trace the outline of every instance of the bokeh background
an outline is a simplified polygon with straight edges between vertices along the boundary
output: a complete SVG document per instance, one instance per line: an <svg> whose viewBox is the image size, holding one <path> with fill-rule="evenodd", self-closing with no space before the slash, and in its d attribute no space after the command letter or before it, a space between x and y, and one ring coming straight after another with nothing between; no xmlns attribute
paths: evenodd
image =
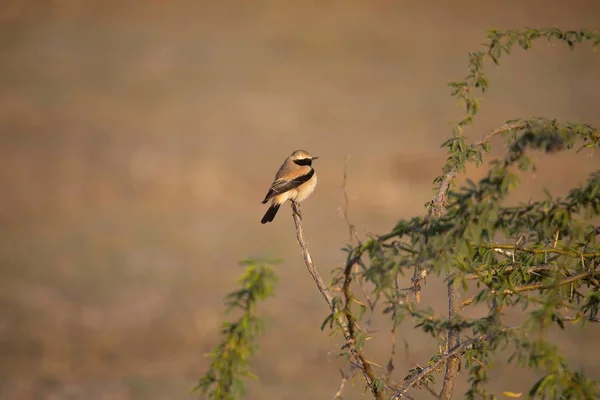
<svg viewBox="0 0 600 400"><path fill-rule="evenodd" d="M384 232L400 218L422 213L445 156L439 146L450 134L452 121L462 116L446 84L466 76L467 52L478 49L487 29L558 26L564 29L598 28L600 5L595 1L402 1L398 0L294 1L62 0L46 1L3 0L0 10L0 399L192 399L190 390L209 365L202 355L218 342L218 326L223 320L222 296L235 287L239 260L249 256L275 256L285 261L277 267L281 278L276 297L262 305L268 323L260 354L251 364L260 379L249 383L248 399L284 399L331 398L339 385L339 339L318 330L327 310L304 267L297 246L289 209L285 206L271 225L258 223L266 208L260 203L280 162L298 147L318 156L319 188L303 206L306 235L315 261L325 277L345 259L340 250L348 241L347 226L339 210L343 202L340 190L345 159L349 155L348 176L349 213L360 234ZM539 41L530 52L517 51L499 67L488 66L491 87L477 124L468 134L472 139L512 118L536 115L600 124L600 55L587 45L570 53L561 45ZM544 187L560 196L600 166L599 155L536 157L540 171L527 175L516 195L519 199L539 198ZM555 336L575 368L584 367L589 375L599 380L597 327L584 332L571 328ZM412 363L425 364L436 347L405 323L398 332L397 379L403 377ZM522 370L499 368L492 388L518 392L528 387ZM438 282L429 281L422 299L439 305L444 299ZM383 325L381 341L369 349L376 356L385 355L389 344ZM361 383L345 388L346 399L364 398ZM481 176L482 170L470 170L471 177Z"/></svg>

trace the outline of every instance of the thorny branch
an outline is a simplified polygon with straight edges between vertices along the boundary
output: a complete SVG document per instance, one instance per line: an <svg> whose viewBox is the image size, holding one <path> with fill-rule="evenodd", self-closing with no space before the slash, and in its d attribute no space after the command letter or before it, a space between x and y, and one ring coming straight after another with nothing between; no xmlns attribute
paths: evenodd
<svg viewBox="0 0 600 400"><path fill-rule="evenodd" d="M443 175L443 177L437 192L432 200L432 208L434 215L441 216L447 200L447 194L454 179L459 172L457 167L453 167ZM520 129L526 126L525 122L521 121L516 123L506 124L499 128L491 130L474 144L474 147L482 147L494 136L510 131Z"/></svg>
<svg viewBox="0 0 600 400"><path fill-rule="evenodd" d="M443 210L446 205L448 192L453 181L459 171L459 167L454 166L444 174L436 194L432 200L429 217L433 216L439 217L443 214ZM444 376L443 386L439 396L440 399L448 400L452 398L456 377L459 367L459 360L457 356L447 356L446 372ZM455 319L463 305L460 304L460 298L458 290L449 279L448 288L448 316L449 320ZM506 124L502 127L490 131L472 146L474 147L482 147L494 136L510 131L525 127L525 122L520 121L512 124ZM446 342L447 350L458 347L460 343L459 332L456 328L449 328L447 332L447 340Z"/></svg>
<svg viewBox="0 0 600 400"><path fill-rule="evenodd" d="M549 284L545 284L540 282L533 284L520 286L514 289L505 289L502 294L510 294L523 292L527 291L538 290L543 290L552 289L561 286L573 283L583 279L600 276L600 271L586 271L568 277L560 281L553 283Z"/></svg>
<svg viewBox="0 0 600 400"><path fill-rule="evenodd" d="M395 391L392 400L395 400L406 397L406 391L411 387L419 383L422 379L436 371L439 367L442 364L452 357L460 357L462 354L476 345L484 342L490 339L494 335L490 334L483 334L474 338L466 340L461 343L457 346L448 350L442 354L434 361L417 373L408 378L399 385L395 387ZM505 328L504 331L511 330L515 328Z"/></svg>
<svg viewBox="0 0 600 400"><path fill-rule="evenodd" d="M510 266L506 268L501 272L505 274L510 273L516 270L522 270L523 273L528 275L535 274L539 272L557 270L556 266L549 265L545 266L538 266L526 267ZM481 275L477 274L468 274L470 275L465 275L463 279L468 281L481 279ZM492 275L496 275L499 273L494 270L489 271Z"/></svg>
<svg viewBox="0 0 600 400"><path fill-rule="evenodd" d="M502 295L508 295L520 293L528 291L539 290L547 290L574 283L580 280L597 277L600 276L600 271L586 271L568 277L560 281L548 284L544 284L543 282L539 282L532 284L519 286L513 289L506 289L502 291ZM461 302L460 308L466 307L472 304L475 299L475 295ZM531 270L549 270L551 267L532 267ZM493 289L491 293L496 293Z"/></svg>
<svg viewBox="0 0 600 400"><path fill-rule="evenodd" d="M432 200L429 216L439 217L443 214L443 210L446 205L448 192L453 181L459 171L458 167L454 166L444 174L436 194ZM458 373L459 361L457 357L452 356L447 358L446 372L444 377L443 386L439 396L440 399L451 399L455 384L455 378ZM450 280L448 287L448 297L449 305L448 314L449 320L454 319L458 314L460 310L460 299L459 292ZM492 130L475 143L473 147L482 147L493 137L504 132L516 129L523 126L523 122L509 124L497 129ZM460 342L458 329L450 328L447 333L447 340L446 342L447 350L458 346ZM419 292L417 292L417 301L419 297ZM417 273L417 269L415 269L415 274Z"/></svg>
<svg viewBox="0 0 600 400"><path fill-rule="evenodd" d="M350 301L354 300L350 288L352 277L352 269L356 264L362 266L360 259L363 253L362 249L358 249L348 261L344 269L343 292L346 303L343 309L339 310L338 305L331 302L331 295L323 290L324 285L319 283L320 278L314 269L306 248L303 244L300 219L296 204L292 203L299 241L308 269L328 303L338 322L343 329L347 344L355 361L352 365L361 369L370 387L376 398L381 398L374 389L374 375L369 374L370 364L354 346L355 326L359 329L355 318L350 311ZM395 389L393 399L410 398L406 392L411 386L424 384L423 379L437 370L446 362L446 373L439 399L451 399L458 370L458 361L460 356L474 345L489 339L490 335L481 335L475 338L460 342L458 328L449 328L447 332L446 350L435 361L406 380ZM439 181L438 190L430 203L429 218L442 216L446 205L450 188L457 175L465 167L465 159L452 159ZM563 285L572 284L578 280L587 279L591 281L599 274L595 271L586 271L549 284L539 282L504 290L503 294L511 294L525 291L550 289ZM463 125L468 124L475 112L468 109L478 107L477 101L468 94L470 89L480 83L483 91L487 85L482 75L478 75L472 71L473 83L464 84L462 98L467 104L467 117L458 124L456 129L458 138ZM490 131L478 141L470 145L470 151L486 146L492 137L507 132L521 130L528 127L529 121L515 121ZM448 279L448 321L456 320L462 307L472 303L472 299L467 300L461 304L458 292L452 279ZM527 249L510 246L505 247L493 245L495 251L514 257L516 251L551 254L572 255L572 251L568 252L556 248L558 232L552 249ZM421 271L419 266L415 266L415 273L413 279L413 288L418 302L420 289L419 282L426 278L426 270ZM600 252L576 253L584 263L584 258L600 258ZM565 317L564 320L576 320L583 318L596 322L600 322L599 318L579 315L574 317ZM351 240L356 233L348 218L346 208L343 215L348 224ZM530 273L540 272L552 267L530 267ZM336 397L341 397L341 392L348 376L343 374L343 379ZM378 242L384 241L393 236L393 233L377 238ZM477 273L466 276L466 280L480 279ZM468 162L474 153L463 153L459 156L467 155ZM389 361L387 379L393 368ZM519 267L507 267L503 272L508 272ZM345 204L347 208L348 200L344 191ZM386 381L385 388L389 390L390 386ZM346 171L344 171L344 187L346 180ZM588 40L589 34L581 34ZM344 320L342 313L346 316Z"/></svg>
<svg viewBox="0 0 600 400"><path fill-rule="evenodd" d="M486 248L494 250L502 250L517 251L524 252L532 254L545 254L568 255L576 255L580 256L584 258L595 258L600 257L600 252L592 252L578 253L571 251L564 250L557 248L520 248L510 244L482 244L479 246ZM513 255L509 253L508 255Z"/></svg>
<svg viewBox="0 0 600 400"><path fill-rule="evenodd" d="M297 239L306 265L308 270L329 307L332 314L337 317L336 319L343 332L345 341L355 364L361 371L375 399L383 400L383 393L376 388L373 384L376 378L370 365L365 358L361 351L358 350L355 345L355 339L353 335L354 328L352 320L345 320L340 311L344 312L333 302L333 298L314 265L305 240L303 236L303 227L298 203L292 201L291 206L297 234Z"/></svg>

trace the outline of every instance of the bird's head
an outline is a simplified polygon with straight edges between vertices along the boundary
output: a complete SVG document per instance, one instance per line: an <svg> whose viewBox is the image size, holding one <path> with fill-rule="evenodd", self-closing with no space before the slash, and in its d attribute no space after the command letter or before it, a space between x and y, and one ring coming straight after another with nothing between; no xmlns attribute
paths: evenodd
<svg viewBox="0 0 600 400"><path fill-rule="evenodd" d="M312 161L318 159L318 157L314 157L310 155L307 151L303 150L296 150L291 154L290 159L295 163L298 165L306 165L310 166L312 163Z"/></svg>

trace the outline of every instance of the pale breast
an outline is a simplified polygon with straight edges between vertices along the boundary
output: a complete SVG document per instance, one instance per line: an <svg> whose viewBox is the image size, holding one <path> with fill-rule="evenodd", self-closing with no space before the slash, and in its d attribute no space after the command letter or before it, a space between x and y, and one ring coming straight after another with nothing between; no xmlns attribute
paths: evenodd
<svg viewBox="0 0 600 400"><path fill-rule="evenodd" d="M315 171L311 179L294 189L296 193L293 199L298 202L302 201L309 197L315 189L317 182L317 175Z"/></svg>

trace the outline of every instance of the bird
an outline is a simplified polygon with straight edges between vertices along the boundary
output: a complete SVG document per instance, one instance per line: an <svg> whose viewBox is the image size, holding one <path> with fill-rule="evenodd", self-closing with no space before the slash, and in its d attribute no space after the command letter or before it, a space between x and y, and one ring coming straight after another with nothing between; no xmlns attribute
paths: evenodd
<svg viewBox="0 0 600 400"><path fill-rule="evenodd" d="M317 182L317 175L315 171L312 167L312 162L319 158L311 156L306 150L295 150L290 156L286 158L276 174L274 180L269 189L264 199L261 203L265 204L272 199L271 205L261 220L261 224L273 221L280 207L286 200L290 200L294 202L301 202L310 196L315 189Z"/></svg>

